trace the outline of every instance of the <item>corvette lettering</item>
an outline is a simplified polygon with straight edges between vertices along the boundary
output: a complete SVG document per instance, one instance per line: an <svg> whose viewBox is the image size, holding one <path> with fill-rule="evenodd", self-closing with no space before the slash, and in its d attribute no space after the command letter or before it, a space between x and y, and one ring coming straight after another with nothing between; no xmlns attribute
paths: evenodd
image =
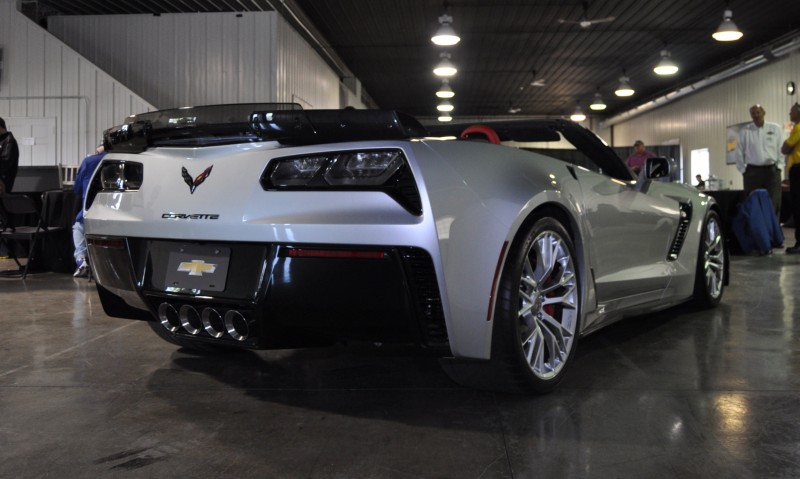
<svg viewBox="0 0 800 479"><path fill-rule="evenodd" d="M204 219L211 220L215 220L219 219L220 214L195 214L173 213L163 213L161 217L164 219L178 219L195 220Z"/></svg>

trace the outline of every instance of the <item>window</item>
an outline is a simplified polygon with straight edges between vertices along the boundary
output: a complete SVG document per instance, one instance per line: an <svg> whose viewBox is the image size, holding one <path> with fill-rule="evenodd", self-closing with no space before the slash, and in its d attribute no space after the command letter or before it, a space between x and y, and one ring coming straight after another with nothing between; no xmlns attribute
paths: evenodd
<svg viewBox="0 0 800 479"><path fill-rule="evenodd" d="M690 175L689 180L694 186L697 183L695 177L699 174L704 180L708 180L709 176L709 152L708 148L702 148L702 149L691 150L690 161Z"/></svg>

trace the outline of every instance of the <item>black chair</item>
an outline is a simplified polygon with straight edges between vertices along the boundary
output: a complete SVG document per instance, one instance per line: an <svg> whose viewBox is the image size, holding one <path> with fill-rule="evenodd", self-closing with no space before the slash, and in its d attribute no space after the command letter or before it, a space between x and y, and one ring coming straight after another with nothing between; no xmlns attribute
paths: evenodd
<svg viewBox="0 0 800 479"><path fill-rule="evenodd" d="M64 229L63 227L48 227L43 220L37 209L34 201L26 195L2 194L0 198L0 205L8 221L0 233L0 244L4 244L9 255L17 263L18 269L3 273L12 275L21 274L23 281L26 277L30 267L34 260L35 248L40 237ZM28 242L27 261L24 266L20 263L17 252L17 247L22 242Z"/></svg>

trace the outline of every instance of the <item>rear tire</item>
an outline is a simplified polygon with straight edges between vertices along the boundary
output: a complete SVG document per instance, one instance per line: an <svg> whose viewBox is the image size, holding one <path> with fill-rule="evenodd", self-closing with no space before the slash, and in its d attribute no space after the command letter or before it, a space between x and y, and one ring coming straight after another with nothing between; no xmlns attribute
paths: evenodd
<svg viewBox="0 0 800 479"><path fill-rule="evenodd" d="M721 300L724 290L727 258L725 248L725 243L719 216L715 211L709 210L705 218L702 231L697 261L694 291L694 302L699 307L708 308L717 306Z"/></svg>
<svg viewBox="0 0 800 479"><path fill-rule="evenodd" d="M444 369L456 382L473 387L519 393L547 393L560 383L575 353L581 313L580 306L580 280L572 241L561 223L549 216L535 219L514 241L505 262L497 290L494 319L491 360L487 361L463 361L455 360L443 363Z"/></svg>

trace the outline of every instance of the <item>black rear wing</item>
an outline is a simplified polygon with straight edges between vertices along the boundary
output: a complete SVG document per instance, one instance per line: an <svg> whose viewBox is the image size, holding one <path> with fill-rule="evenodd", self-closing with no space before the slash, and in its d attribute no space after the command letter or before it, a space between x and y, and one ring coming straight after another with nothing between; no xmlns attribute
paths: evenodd
<svg viewBox="0 0 800 479"><path fill-rule="evenodd" d="M104 147L108 151L139 153L153 147L165 146L180 147L197 147L259 141L275 141L289 145L303 145L352 141L405 139L427 136L427 131L415 118L399 112L388 110L303 110L298 104L240 104L203 106L155 111L129 117L125 124L104 131Z"/></svg>

